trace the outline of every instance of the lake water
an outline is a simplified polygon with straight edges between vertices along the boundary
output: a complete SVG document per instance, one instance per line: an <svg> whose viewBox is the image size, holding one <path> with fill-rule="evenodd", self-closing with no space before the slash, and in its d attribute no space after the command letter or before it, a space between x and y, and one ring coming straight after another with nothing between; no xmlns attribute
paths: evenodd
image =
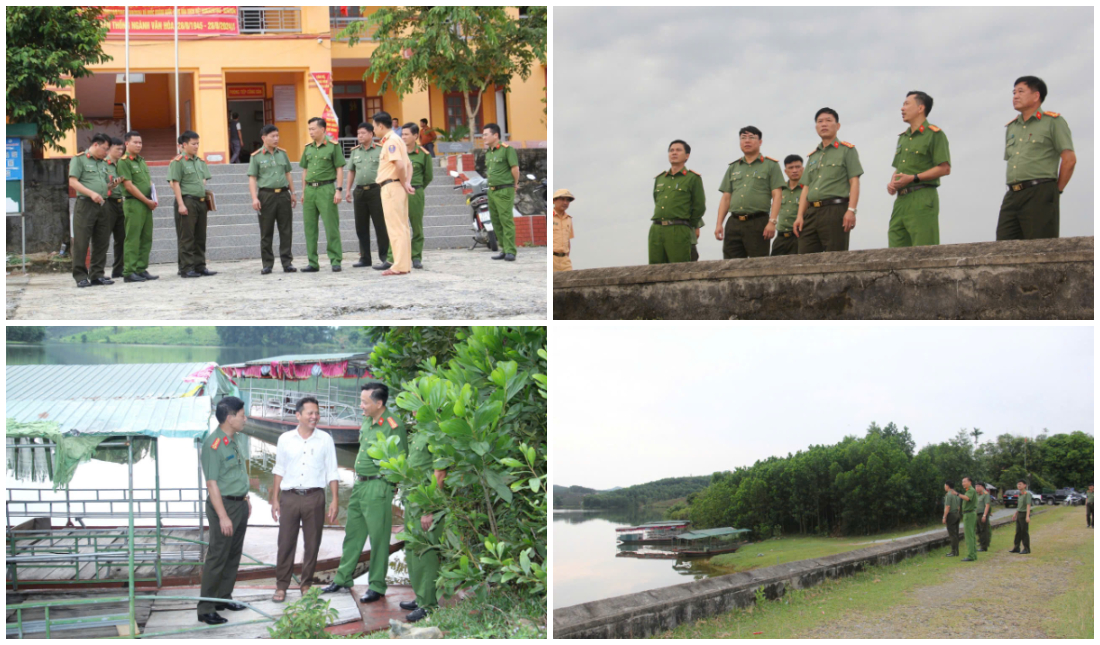
<svg viewBox="0 0 1100 645"><path fill-rule="evenodd" d="M216 361L221 365L260 358L313 351L294 346L258 347L249 348L132 346L91 344L45 344L41 345L8 345L6 349L7 364L104 364L192 362ZM249 434L252 429L247 424L241 444L249 456L248 467L253 511L248 523L255 525L277 525L272 516L269 502L273 480L275 444ZM159 438L161 488L196 488L204 485L199 476L199 457L192 439ZM94 459L79 465L69 489L125 489L128 483L126 449L112 449L110 460ZM45 449L7 449L6 485L8 489L33 489L52 490L52 482L45 476ZM347 506L354 480L353 466L358 449L337 446L340 509L336 524L345 525ZM155 466L152 454L147 453L134 463L134 488L154 488ZM396 583L408 579L404 574L403 551L390 557L390 580ZM87 526L101 526L126 524L125 513L121 519L85 519ZM198 526L198 520L174 519L162 523L180 526ZM338 379L341 389L358 390L357 379ZM307 391L317 383L318 378L301 382L300 389ZM136 519L136 525L155 525L153 520ZM250 379L238 379L238 386L245 390ZM15 518L15 523L23 522L24 518ZM54 517L55 524L65 522Z"/></svg>
<svg viewBox="0 0 1100 645"><path fill-rule="evenodd" d="M555 609L591 601L689 582L707 577L709 573L704 565L698 561L616 557L616 528L663 519L660 513L590 512L573 512L554 510L553 517L553 603Z"/></svg>

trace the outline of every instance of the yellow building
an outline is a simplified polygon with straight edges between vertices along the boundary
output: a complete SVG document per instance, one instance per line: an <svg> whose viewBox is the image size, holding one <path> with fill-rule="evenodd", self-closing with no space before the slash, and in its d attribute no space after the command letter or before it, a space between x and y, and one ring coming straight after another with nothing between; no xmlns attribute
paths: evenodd
<svg viewBox="0 0 1100 645"><path fill-rule="evenodd" d="M432 127L447 130L468 120L462 94L436 87L399 97L392 90L383 94L379 84L366 75L377 43L366 38L353 47L335 37L346 25L376 11L376 7L349 7L347 18L334 7L292 7L237 7L227 15L210 16L217 8L182 8L178 46L178 80L176 76L176 47L171 22L171 7L131 7L129 103L126 99L124 20L120 10L102 48L113 59L106 64L89 66L94 75L77 80L73 88L49 88L76 96L81 114L93 124L92 129L70 132L61 148L46 150L49 157L68 157L85 148L93 131L122 136L129 110L130 128L142 132L146 158L154 162L174 157L176 130L193 130L200 135L200 151L211 164L229 162L229 113L238 112L244 144L240 158L246 162L251 151L261 146L260 129L269 122L279 127L281 145L296 162L307 139L307 119L324 115L328 105L320 88L329 89L345 148L355 145L355 127L379 110L385 110L401 123L427 118ZM546 65L541 65L525 80L515 77L507 94L492 87L485 92L477 119L477 133L484 123L497 122L515 147L545 147L547 136L545 107ZM236 33L216 33L222 28Z"/></svg>

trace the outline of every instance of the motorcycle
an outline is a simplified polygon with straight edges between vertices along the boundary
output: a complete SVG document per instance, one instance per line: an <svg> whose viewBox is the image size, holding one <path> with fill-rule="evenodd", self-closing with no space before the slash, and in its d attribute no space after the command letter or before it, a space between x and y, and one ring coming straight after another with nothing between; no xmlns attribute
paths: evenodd
<svg viewBox="0 0 1100 645"><path fill-rule="evenodd" d="M498 251L498 244L496 235L492 227L488 199L488 180L471 171L466 173L468 179L460 184L455 186L454 191L468 188L473 191L465 202L471 207L472 225L475 233L473 237L474 243L469 250L473 250L480 244L487 246L490 251ZM450 176L458 178L461 174L456 171L449 171Z"/></svg>

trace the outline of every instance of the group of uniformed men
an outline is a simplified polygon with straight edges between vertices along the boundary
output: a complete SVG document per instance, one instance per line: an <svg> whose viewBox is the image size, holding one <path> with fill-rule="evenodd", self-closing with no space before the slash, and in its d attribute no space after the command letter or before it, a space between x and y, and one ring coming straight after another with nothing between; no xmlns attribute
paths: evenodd
<svg viewBox="0 0 1100 645"><path fill-rule="evenodd" d="M346 161L339 143L325 137L326 121L318 116L307 122L311 142L305 146L298 164L304 171L301 194L308 263L300 272L318 272L318 218L326 229L326 250L333 272L341 271L343 252L339 228L338 206L343 199L353 204L360 256L354 267L370 267L370 226L374 227L380 260L372 267L387 276L407 274L411 268L423 269L425 188L433 179L432 155L420 146L420 125L405 123L400 137L393 132L394 121L388 113L380 112L358 127L359 144L352 149L347 183L343 180ZM69 183L77 194L73 223L73 275L78 287L114 284L105 274L107 247L112 233L115 239L115 258L111 276L133 283L158 279L147 271L152 241L152 212L158 204L146 162L141 156L141 133L130 130L123 141L97 133L86 150L70 160ZM279 144L279 128L269 124L262 129L263 146L252 154L247 172L253 208L258 212L261 235L261 274L271 274L274 264L273 239L276 228L279 235L279 258L284 272L298 272L292 263L292 210L296 205L289 158ZM198 155L199 137L194 131L184 131L177 142L181 153L170 162L167 176L172 190L179 277L192 278L216 275L205 264L208 207L206 181L212 177L205 161ZM514 261L516 252L512 210L519 179L518 157L514 149L500 141L500 127L490 122L484 128L491 219L502 251L491 259ZM85 264L91 246L91 267Z"/></svg>
<svg viewBox="0 0 1100 645"><path fill-rule="evenodd" d="M279 436L271 502L273 518L279 523L275 602L285 601L292 574L299 528L305 537L300 591L304 595L312 585L324 520L334 524L339 510L335 447L329 434L317 430L320 406L315 398L306 396L295 405L298 427ZM359 600L369 604L385 597L395 489L367 453L381 432L383 438L396 437L410 467L430 471L430 481L442 488L447 472L432 469L432 458L425 433L415 433L410 441L403 420L387 408L389 389L383 383L368 383L361 387L360 408L364 413L359 450L354 466L356 480L348 504L342 556L333 582L322 589L323 594L350 588L365 543L370 540L369 587ZM228 621L216 611L245 609L231 600L251 508L245 456L235 438L247 421L242 399L230 396L222 399L214 410L220 427L205 438L200 459L208 491L205 511L210 524L209 550L202 569L201 596L197 609L198 620L214 626ZM435 519L436 508L419 508L405 501L405 527L419 526L430 535L432 547L419 554L410 549L404 554L416 600L399 602L409 622L422 620L438 607L436 585L439 569L438 545L444 525ZM325 513L325 485L331 490L331 500Z"/></svg>
<svg viewBox="0 0 1100 645"><path fill-rule="evenodd" d="M838 113L828 106L815 113L815 127L821 142L806 158L789 154L783 162L787 177L784 181L778 161L761 153L762 132L752 125L739 129L742 157L729 165L718 189L722 192L714 235L723 245L724 259L811 253L848 250L850 231L855 227L862 169L855 145L836 138L840 125ZM1059 197L1070 179L1076 162L1069 127L1060 114L1040 110L1047 93L1046 83L1035 76L1024 76L1014 82L1013 107L1020 115L1006 125L1005 155L1008 189L1001 206L996 231L996 240L1051 238L1059 235ZM890 247L939 244L938 193L940 178L951 173L951 163L946 133L926 120L934 101L924 91L908 92L901 109L901 117L909 126L899 137L887 193L896 196L887 239ZM696 246L706 208L701 175L685 167L692 148L682 140L674 140L667 149L671 168L655 177L654 192L655 209L649 234L649 264L698 260Z"/></svg>

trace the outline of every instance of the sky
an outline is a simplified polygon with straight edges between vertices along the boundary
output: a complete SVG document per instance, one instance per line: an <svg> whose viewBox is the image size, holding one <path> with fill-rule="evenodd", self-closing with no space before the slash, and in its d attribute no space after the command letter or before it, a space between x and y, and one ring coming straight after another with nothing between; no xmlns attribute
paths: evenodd
<svg viewBox="0 0 1100 645"><path fill-rule="evenodd" d="M551 397L552 483L564 486L579 485L603 490L677 476L708 475L819 445L835 444L848 435L864 436L869 423L907 425L918 448L953 438L960 428L981 428L987 441L1003 433L1034 437L1046 428L1052 433L1094 432L1093 328L1078 326L911 326L821 325L777 328L769 325L676 325L649 322L635 325L557 326L554 331L554 365Z"/></svg>
<svg viewBox="0 0 1100 645"><path fill-rule="evenodd" d="M812 122L819 107L833 107L840 115L839 139L854 143L864 169L857 222L850 239L851 250L885 247L893 199L886 191L898 134L907 129L899 113L907 91L922 90L935 99L929 120L948 135L953 169L939 187L941 244L994 241L998 211L1005 192L1004 127L1016 115L1010 100L1014 80L1023 75L1037 75L1049 85L1044 110L1061 113L1071 128L1078 164L1061 201L1061 237L1093 235L1094 110L1093 8L746 8L560 8L554 10L554 72L553 87L554 189L568 188L577 199L570 207L575 233L571 254L574 269L645 264L654 175L668 168L667 146L674 139L685 139L694 149L686 166L702 175L708 207L698 249L703 260L722 260L721 243L714 239L720 180L728 164L741 157L737 130L751 124L763 131L761 153L781 161L789 154L805 156L820 143Z"/></svg>

